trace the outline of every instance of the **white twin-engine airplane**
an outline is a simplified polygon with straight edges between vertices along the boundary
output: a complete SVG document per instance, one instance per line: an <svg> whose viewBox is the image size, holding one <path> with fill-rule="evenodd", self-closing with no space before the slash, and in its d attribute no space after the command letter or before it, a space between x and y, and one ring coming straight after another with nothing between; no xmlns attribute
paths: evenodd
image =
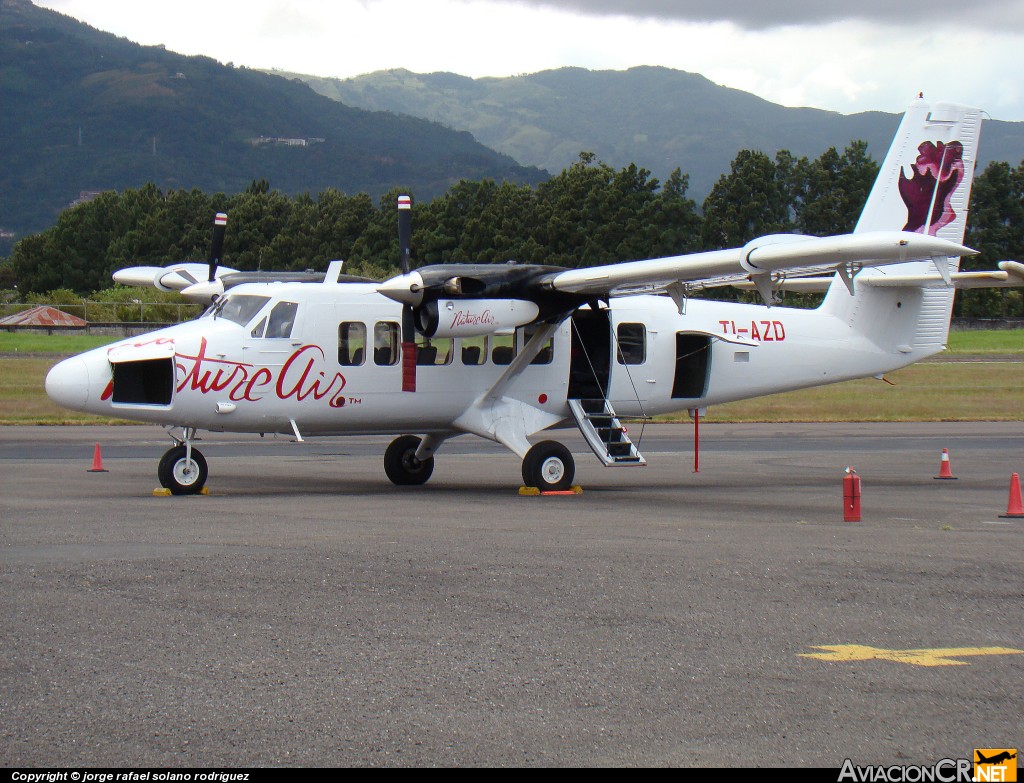
<svg viewBox="0 0 1024 783"><path fill-rule="evenodd" d="M501 443L521 458L524 483L545 490L567 489L574 479L574 459L562 444L548 440L531 445L530 436L564 423L576 423L599 460L609 467L646 464L619 419L706 408L718 403L882 374L932 355L945 348L955 288L1024 285L1024 264L1002 261L1000 272L960 273L959 257L976 252L962 245L980 128L977 109L919 100L909 107L853 234L817 238L798 235L763 236L740 248L579 269L513 264L438 265L409 270L410 201L398 200L402 274L381 283L342 276L338 261L323 275L241 273L218 266L226 216L218 215L211 263L131 268L114 274L117 281L181 290L186 297L214 303L201 318L65 359L45 379L49 397L69 409L165 425L175 444L159 461L159 481L174 494L197 494L207 481L207 462L193 444L198 430L292 434L299 441L312 435L401 434L385 451L385 473L397 485L423 484L433 472L435 451L448 439L468 432ZM692 291L727 284L754 286L769 306L779 289L828 291L821 306L811 310L689 299Z"/></svg>

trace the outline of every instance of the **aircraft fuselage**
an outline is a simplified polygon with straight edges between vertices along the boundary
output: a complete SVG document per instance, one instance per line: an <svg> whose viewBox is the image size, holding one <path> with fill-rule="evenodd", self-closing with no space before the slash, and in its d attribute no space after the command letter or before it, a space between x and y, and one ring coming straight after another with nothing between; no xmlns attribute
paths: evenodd
<svg viewBox="0 0 1024 783"><path fill-rule="evenodd" d="M457 419L497 382L529 338L523 327L510 334L435 339L419 347L416 392L403 392L399 340L401 306L375 292L373 286L297 284L239 286L232 297L252 297L251 313L211 315L94 350L57 364L47 379L47 391L59 404L72 409L133 420L216 431L289 433L298 430L303 435L458 431ZM884 372L923 358L921 351L876 344L837 319L809 310L692 300L681 315L669 297L646 295L613 299L608 310L584 308L559 326L547 347L511 381L502 394L544 414L545 426L569 416L568 398L607 396L621 416L657 415ZM274 330L273 314L281 303L291 304L287 337ZM488 318L487 312L447 312L450 319Z"/></svg>

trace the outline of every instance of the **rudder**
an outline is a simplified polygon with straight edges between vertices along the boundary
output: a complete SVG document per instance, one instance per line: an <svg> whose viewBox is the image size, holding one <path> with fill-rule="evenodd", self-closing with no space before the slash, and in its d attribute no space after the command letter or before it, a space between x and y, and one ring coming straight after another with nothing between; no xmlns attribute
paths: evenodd
<svg viewBox="0 0 1024 783"><path fill-rule="evenodd" d="M931 235L959 243L963 242L980 136L981 110L949 103L930 104L919 98L908 108L876 178L854 233L901 230ZM855 284L856 295L851 297L844 282L837 276L831 286L822 309L840 318L881 346L903 353L912 361L942 349L947 338L955 288L943 285L884 288ZM933 261L914 261L880 268L866 268L860 273L869 276L921 276L942 274ZM951 258L948 265L949 273L959 271L959 258Z"/></svg>
<svg viewBox="0 0 1024 783"><path fill-rule="evenodd" d="M879 230L903 230L928 234L961 243L963 239L980 135L981 113L979 109L947 103L929 104L919 98L908 108L883 163L854 233Z"/></svg>

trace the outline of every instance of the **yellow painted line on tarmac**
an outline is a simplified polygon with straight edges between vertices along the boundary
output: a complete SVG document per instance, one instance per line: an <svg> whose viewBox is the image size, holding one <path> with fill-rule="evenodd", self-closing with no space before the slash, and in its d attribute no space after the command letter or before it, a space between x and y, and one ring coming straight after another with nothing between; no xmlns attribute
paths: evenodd
<svg viewBox="0 0 1024 783"><path fill-rule="evenodd" d="M965 662L954 658L977 656L1024 654L1024 650L1000 647L977 647L895 650L861 645L816 645L812 648L827 651L820 653L802 653L800 657L836 662L852 661L885 660L927 667L969 665Z"/></svg>

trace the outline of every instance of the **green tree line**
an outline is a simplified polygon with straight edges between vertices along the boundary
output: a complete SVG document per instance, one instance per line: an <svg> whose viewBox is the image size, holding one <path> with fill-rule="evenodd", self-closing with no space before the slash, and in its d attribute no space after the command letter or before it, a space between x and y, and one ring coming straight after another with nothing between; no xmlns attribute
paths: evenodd
<svg viewBox="0 0 1024 783"><path fill-rule="evenodd" d="M740 246L756 236L774 233L836 234L852 231L879 168L860 141L840 151L833 147L812 161L780 150L774 158L758 151L742 150L700 207L687 194L688 176L677 170L663 183L635 164L616 171L588 152L556 176L536 186L464 180L414 209L413 264L514 261L576 267ZM0 264L0 289L16 286L22 295L64 289L82 294L109 288L113 270L132 265L162 265L179 260L206 261L214 212L230 214L223 263L237 269L324 270L331 259L345 259L345 272L382 279L396 272L398 255L395 201L402 188L387 194L376 203L366 194L347 195L331 188L316 195L286 196L260 180L238 195L179 190L164 192L152 185L120 193L107 191L91 201L64 211L51 229L23 238ZM991 269L999 259L1024 259L1024 167L994 162L976 177L966 243L982 252L963 261L966 269ZM957 302L957 315L999 317L1024 315L1024 303L1019 289L964 291ZM741 298L749 295L721 288L713 298Z"/></svg>

